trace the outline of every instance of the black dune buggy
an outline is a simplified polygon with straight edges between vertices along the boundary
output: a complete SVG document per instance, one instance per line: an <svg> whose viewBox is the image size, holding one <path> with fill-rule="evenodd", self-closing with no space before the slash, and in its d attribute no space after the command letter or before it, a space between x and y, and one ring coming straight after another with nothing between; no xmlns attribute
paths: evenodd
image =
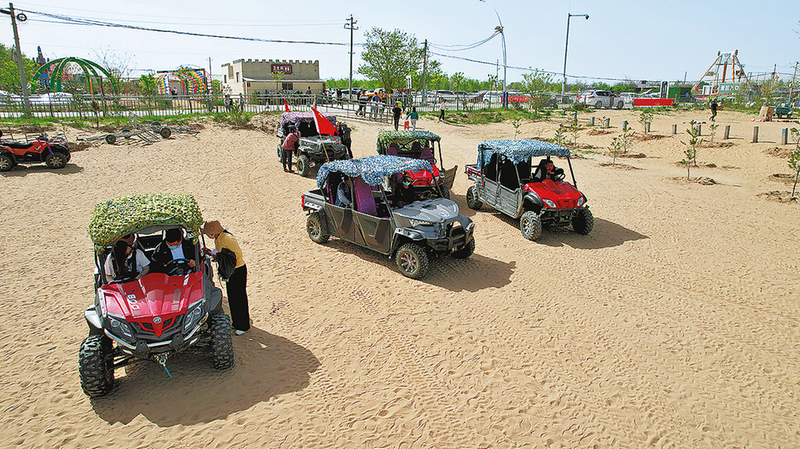
<svg viewBox="0 0 800 449"><path fill-rule="evenodd" d="M394 204L393 196L386 191L399 188L396 177L408 171L433 169L427 161L394 156L375 155L351 160L328 162L321 167L317 176L318 189L305 192L302 197L302 208L308 213L306 230L311 240L317 243L326 243L331 236L377 251L394 259L402 274L413 279L422 278L427 272L431 258L446 255L463 259L470 257L475 251L474 224L468 217L460 214L458 204L442 196L439 185L430 186L439 194L405 204ZM352 193L352 206L338 205L338 186L343 183L347 183L347 190Z"/></svg>
<svg viewBox="0 0 800 449"><path fill-rule="evenodd" d="M296 164L297 170L301 176L307 176L313 164L318 165L328 161L350 159L350 154L347 148L337 136L320 135L317 129L313 112L283 112L276 134L280 141L277 147L277 154L280 161L283 141L289 133L290 127L294 127L299 137ZM322 115L335 126L337 116L329 114Z"/></svg>

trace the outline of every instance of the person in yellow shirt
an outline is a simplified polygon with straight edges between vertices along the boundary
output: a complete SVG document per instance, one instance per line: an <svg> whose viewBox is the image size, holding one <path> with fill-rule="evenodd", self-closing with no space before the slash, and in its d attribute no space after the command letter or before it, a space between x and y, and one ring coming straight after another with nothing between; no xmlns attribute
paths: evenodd
<svg viewBox="0 0 800 449"><path fill-rule="evenodd" d="M247 270L241 249L232 234L225 230L217 220L212 220L204 223L202 232L214 240L216 249L212 251L205 247L203 251L216 259L224 248L230 251L236 256L235 266L232 274L227 279L227 294L235 335L243 335L250 327L249 307L246 289L247 277Z"/></svg>

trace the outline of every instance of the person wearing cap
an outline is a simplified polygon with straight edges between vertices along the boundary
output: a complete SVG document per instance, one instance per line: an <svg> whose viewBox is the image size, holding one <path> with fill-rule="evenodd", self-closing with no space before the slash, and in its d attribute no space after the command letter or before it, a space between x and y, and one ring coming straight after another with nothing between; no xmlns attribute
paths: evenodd
<svg viewBox="0 0 800 449"><path fill-rule="evenodd" d="M223 250L228 250L235 254L236 260L234 271L227 281L227 293L232 322L236 335L243 335L250 327L249 307L246 289L247 277L247 270L240 246L233 236L221 226L220 221L212 220L204 223L202 232L215 240L215 251L204 247L204 252L216 259Z"/></svg>
<svg viewBox="0 0 800 449"><path fill-rule="evenodd" d="M299 138L297 135L294 125L292 124L287 126L289 132L281 146L282 150L282 155L281 160L284 171L293 173L292 164L292 156L299 143Z"/></svg>

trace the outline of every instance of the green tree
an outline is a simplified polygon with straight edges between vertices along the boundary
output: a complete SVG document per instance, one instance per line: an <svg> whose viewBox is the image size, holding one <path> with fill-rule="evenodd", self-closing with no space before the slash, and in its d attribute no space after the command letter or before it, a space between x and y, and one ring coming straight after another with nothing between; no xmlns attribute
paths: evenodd
<svg viewBox="0 0 800 449"><path fill-rule="evenodd" d="M21 95L22 91L17 65L13 56L13 47L8 47L0 43L0 90ZM37 68L37 64L30 58L23 56L23 65L28 83L32 85L33 79L33 75Z"/></svg>
<svg viewBox="0 0 800 449"><path fill-rule="evenodd" d="M405 87L406 75L420 70L423 59L423 49L418 46L417 38L398 29L387 31L375 27L365 33L366 42L361 57L365 63L358 67L358 73L379 81L384 89L388 90Z"/></svg>
<svg viewBox="0 0 800 449"><path fill-rule="evenodd" d="M536 112L538 114L539 110L547 99L542 93L549 90L556 84L553 80L553 75L544 72L534 68L531 73L522 73L523 78L522 91L530 96L531 100L529 104Z"/></svg>

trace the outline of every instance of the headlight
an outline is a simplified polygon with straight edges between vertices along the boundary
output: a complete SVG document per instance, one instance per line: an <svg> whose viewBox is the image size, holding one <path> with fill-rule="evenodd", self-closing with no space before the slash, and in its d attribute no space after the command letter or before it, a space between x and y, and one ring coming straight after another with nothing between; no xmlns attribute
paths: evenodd
<svg viewBox="0 0 800 449"><path fill-rule="evenodd" d="M581 207L585 202L585 197L581 197L577 202L577 207Z"/></svg>
<svg viewBox="0 0 800 449"><path fill-rule="evenodd" d="M199 322L202 316L203 310L203 305L205 304L205 300L201 299L188 307L186 315L184 321L183 329L183 333L186 334Z"/></svg>
<svg viewBox="0 0 800 449"><path fill-rule="evenodd" d="M414 227L427 225L428 226L434 225L434 223L433 222L423 221L419 220L409 219L410 224Z"/></svg>
<svg viewBox="0 0 800 449"><path fill-rule="evenodd" d="M557 208L556 204L552 201L548 199L544 199L543 201L547 207L555 209Z"/></svg>
<svg viewBox="0 0 800 449"><path fill-rule="evenodd" d="M127 322L123 320L119 319L110 316L108 317L111 327L111 332L118 336L125 337L129 341L133 341L133 337L132 332Z"/></svg>

